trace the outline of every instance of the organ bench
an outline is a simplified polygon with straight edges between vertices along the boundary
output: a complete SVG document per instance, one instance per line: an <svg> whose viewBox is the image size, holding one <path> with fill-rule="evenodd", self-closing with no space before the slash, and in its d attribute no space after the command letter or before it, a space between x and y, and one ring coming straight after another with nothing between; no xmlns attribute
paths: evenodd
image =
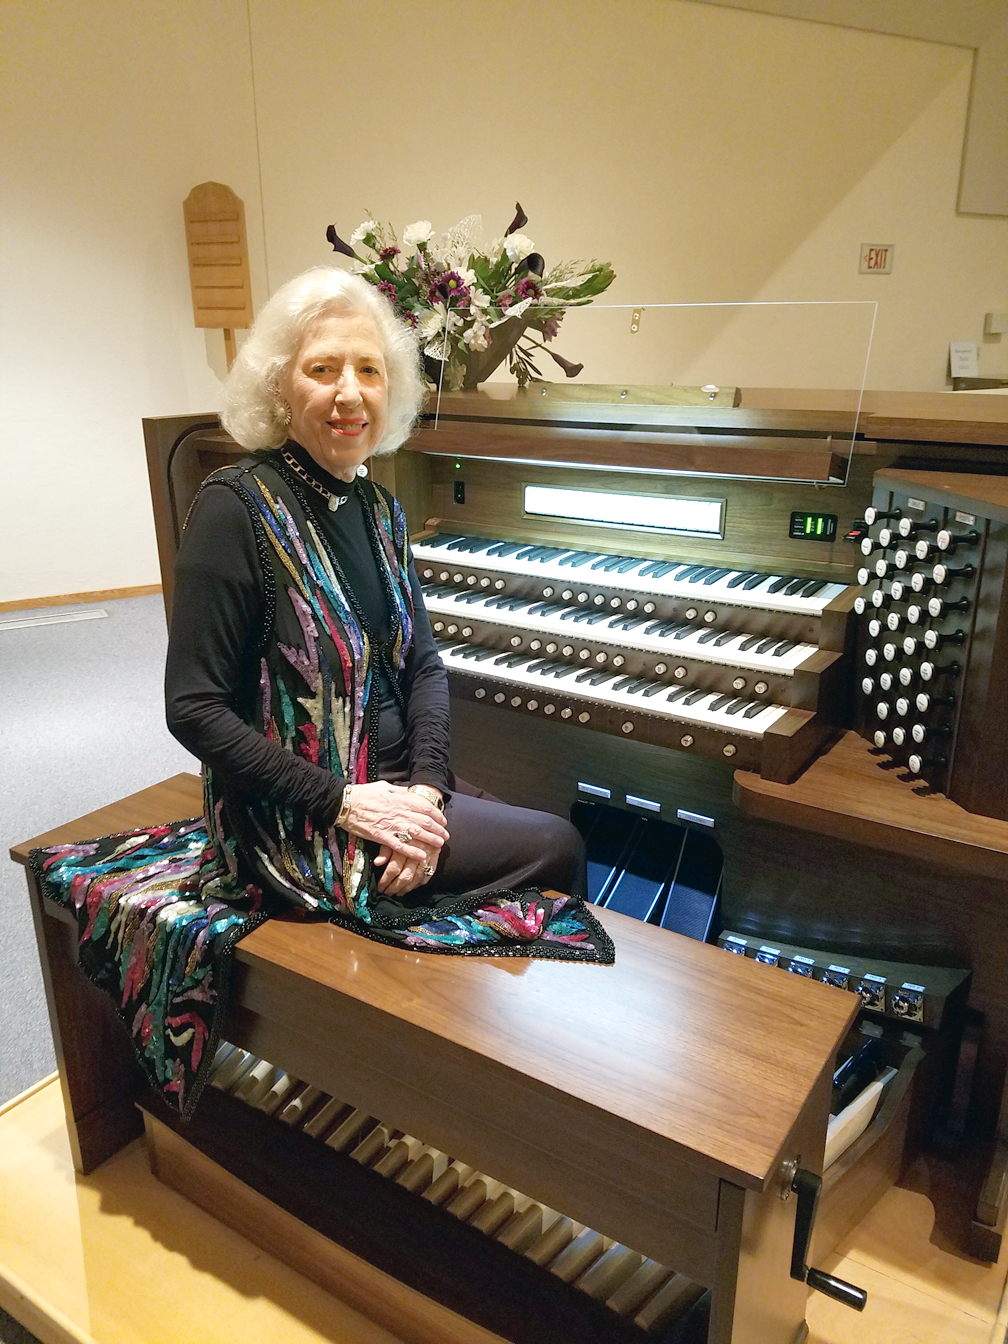
<svg viewBox="0 0 1008 1344"><path fill-rule="evenodd" d="M708 1344L794 1344L804 1338L807 1285L791 1277L797 1200L786 1200L796 1163L814 1174L821 1170L833 1060L857 1010L852 996L601 910L618 952L615 967L507 959L471 959L415 954L377 944L326 924L270 920L238 944L226 1038L479 1168L703 1284L711 1289ZM73 967L73 918L45 899L29 869L27 873L75 1165L87 1172L139 1131L140 1079L108 1003ZM199 780L184 774L17 846L11 856L26 866L29 849L199 812ZM491 1301L484 1312L483 1332L458 1337L485 1340L502 1315ZM532 1321L520 1338L538 1338ZM240 1170L249 1153L233 1154Z"/></svg>

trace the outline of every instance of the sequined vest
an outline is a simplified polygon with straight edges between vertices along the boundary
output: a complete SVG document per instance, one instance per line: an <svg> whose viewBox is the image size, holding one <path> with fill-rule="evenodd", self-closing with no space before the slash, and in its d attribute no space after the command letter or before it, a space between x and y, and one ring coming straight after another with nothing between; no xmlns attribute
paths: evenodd
<svg viewBox="0 0 1008 1344"><path fill-rule="evenodd" d="M403 672L413 633L413 602L408 576L408 539L405 518L397 501L369 481L362 482L365 516L389 609L391 637L382 649L376 647L337 558L315 521L312 503L277 451L214 472L204 484L227 484L243 502L252 522L263 579L264 599L257 688L240 712L248 724L284 749L355 784L374 780L377 772L377 662L381 658L395 683ZM205 820L219 860L233 880L253 883L311 911L351 915L370 923L369 902L376 889L376 874L366 847L335 827L322 828L305 812L238 790L220 773L203 766Z"/></svg>

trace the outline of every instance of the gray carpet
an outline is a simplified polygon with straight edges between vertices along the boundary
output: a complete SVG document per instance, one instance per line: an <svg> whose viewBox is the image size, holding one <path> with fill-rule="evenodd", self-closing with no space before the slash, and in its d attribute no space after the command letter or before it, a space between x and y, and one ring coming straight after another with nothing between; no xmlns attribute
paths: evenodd
<svg viewBox="0 0 1008 1344"><path fill-rule="evenodd" d="M0 1344L40 1344L36 1337L0 1308Z"/></svg>
<svg viewBox="0 0 1008 1344"><path fill-rule="evenodd" d="M198 771L198 764L168 733L164 723L163 674L167 638L162 598L157 595L89 605L0 614L0 1105L55 1069L43 988L23 869L6 856L11 845L179 772ZM108 618L14 629L12 623L27 617L80 614L99 609Z"/></svg>

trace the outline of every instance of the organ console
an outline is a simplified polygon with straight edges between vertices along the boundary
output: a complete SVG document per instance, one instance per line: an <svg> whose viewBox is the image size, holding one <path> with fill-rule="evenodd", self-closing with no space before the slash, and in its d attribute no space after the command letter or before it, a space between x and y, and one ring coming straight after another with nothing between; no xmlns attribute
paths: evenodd
<svg viewBox="0 0 1008 1344"><path fill-rule="evenodd" d="M653 391L588 389L583 403L551 385L506 400L479 393L445 394L403 451L372 466L407 509L417 570L452 688L453 767L509 801L565 813L607 805L630 826L661 824L700 835L723 856L718 909L697 927L736 957L658 929L676 886L676 863L634 922L617 916L617 961L680 973L684 946L704 953L703 973L733 1007L717 1020L695 980L694 1069L716 1088L743 1056L764 1060L788 1048L780 995L802 992L801 1015L833 1012L813 1076L796 1072L787 1134L803 1133L801 1160L819 1178L832 1067L875 1039L886 1071L875 1117L826 1172L811 1259L824 1255L899 1173L906 1145L924 1140L930 1117L965 1092L976 1133L996 1133L1008 1043L1008 976L996 929L1008 888L1008 823L995 775L1003 738L1004 497L991 473L1006 461L1007 426L939 397L915 406L868 397L859 423L846 410L786 408L746 391L740 405L674 406ZM217 1083L190 1130L147 1101L148 1132L161 1175L200 1199L201 1156L396 1279L422 1284L388 1245L404 1235L422 1273L438 1273L423 1245L453 1248L500 1307L481 1318L464 1292L441 1285L439 1299L504 1337L524 1338L501 1284L511 1273L552 1322L572 1313L574 1337L789 1341L803 1336L785 1261L808 1271L810 1187L798 1179L805 1247L781 1175L784 1137L757 1172L719 1168L698 1133L646 1137L668 1172L712 1172L747 1232L710 1227L698 1252L694 1230L654 1231L678 1207L670 1186L654 1207L628 1215L651 1178L619 1152L637 1142L614 1094L579 1098L574 1112L535 1111L540 1124L576 1113L628 1181L621 1197L597 1160L587 1175L565 1158L560 1179L521 1112L524 1081L498 1060L491 1100L466 1129L464 1074L446 1053L451 1024L424 1031L393 1065L372 1029L376 1060L341 1069L330 1032L364 1023L347 970L336 1016L306 1031L287 1001L336 1009L332 982L299 970L297 939L344 961L347 934L270 922L238 947L243 971ZM188 503L208 471L241 455L211 417L174 417L144 422L166 603L170 614L173 561ZM64 1046L64 1082L80 1165L94 1164L133 1132L135 1083L122 1056L101 1088L86 1090L81 1046ZM62 983L67 935L33 894L56 1034L71 1040L83 993ZM335 1225L312 1188L324 1178L386 1210L387 1240ZM979 1206L973 1249L996 1254L1005 1218L1008 1123ZM654 1088L669 1062L660 1001L634 993L624 984ZM610 1028L583 1034L585 1071L606 1070L617 1057ZM971 1060L957 1055L967 998L986 1023ZM772 1330L747 1313L779 1292L789 1304ZM264 1206L230 1190L253 1235ZM292 1200L269 1173L281 1169L304 1197ZM391 1007L381 997L367 1007L369 1030ZM422 1101L443 1063L437 1108ZM367 944L367 964L397 952Z"/></svg>

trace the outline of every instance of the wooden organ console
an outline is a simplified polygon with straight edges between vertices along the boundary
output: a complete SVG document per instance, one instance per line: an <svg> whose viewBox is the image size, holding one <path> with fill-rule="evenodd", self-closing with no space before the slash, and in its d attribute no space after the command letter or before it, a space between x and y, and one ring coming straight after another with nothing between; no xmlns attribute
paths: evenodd
<svg viewBox="0 0 1008 1344"><path fill-rule="evenodd" d="M796 1215L778 1196L788 1157L819 1174L833 1060L857 1046L854 1012L886 980L876 1024L895 1078L870 1126L826 1175L811 1259L820 1259L899 1174L906 1142L924 1137L927 1107L973 1089L969 1123L979 1135L1004 1132L978 1206L974 1250L996 1254L1008 1204L1008 1116L998 1121L1008 1044L1008 966L995 931L1008 890L1008 822L978 782L976 747L963 750L946 798L930 786L946 782L875 745L878 700L864 691L869 621L897 612L913 638L893 590L895 548L878 537L897 492L912 486L943 524L970 499L977 519L1001 520L1005 503L990 480L1008 466L1008 427L988 403L868 395L860 422L822 396L743 393L740 405L672 406L655 389L574 393L550 385L504 401L480 393L448 394L396 458L373 460L375 476L401 499L452 693L453 768L512 802L560 812L595 802L711 835L724 856L717 935L737 956L601 910L617 942L617 984L604 1027L579 983L575 1002L591 1022L573 1079L554 1071L543 976L584 977L584 968L476 964L412 958L328 928L269 922L238 946L241 975L218 1083L187 1130L149 1101L146 1120L159 1173L198 1200L228 1171L245 1230L303 1240L300 1267L389 1302L387 1276L452 1308L426 1336L419 1310L412 1338L436 1340L661 1338L786 1344L803 1338L804 1288L789 1279ZM110 1016L69 973L69 930L32 894L76 1160L88 1170L136 1132L136 1079ZM207 472L242 455L211 417L173 417L144 422L167 611L171 609L172 567L187 506ZM999 522L980 525L989 562L970 601L970 676L959 681L958 744L974 693L990 713L1005 675ZM701 504L717 524L691 534L636 525L624 515L583 522L528 506L527 488ZM708 1120L672 1124L684 1101L670 1081L682 1069L709 1079L715 1097L752 1097L735 1131L711 1139L708 1102L689 1097ZM177 781L105 819L83 819L57 838L151 820L150 808L195 811L193 786ZM478 1251L433 1198L455 1180L448 1204L470 1189L468 1215L490 1235ZM973 1078L956 1054L967 994L984 1021ZM445 1245L472 1270L469 1286L434 1284ZM92 1077L81 1022L98 1016L108 1061ZM541 1336L522 1330L508 1274L540 1312ZM363 1191L390 1235L370 1234L351 1213ZM629 1011L632 1070L621 1065L618 1018ZM943 609L922 628L944 636L964 612ZM502 1023L538 1046L524 1056L492 1015L504 1003ZM568 1154L543 1143L545 1134L585 1134ZM759 1130L761 1148L747 1166L738 1147ZM338 1218L317 1190L346 1192ZM279 1170L303 1195L280 1190Z"/></svg>

